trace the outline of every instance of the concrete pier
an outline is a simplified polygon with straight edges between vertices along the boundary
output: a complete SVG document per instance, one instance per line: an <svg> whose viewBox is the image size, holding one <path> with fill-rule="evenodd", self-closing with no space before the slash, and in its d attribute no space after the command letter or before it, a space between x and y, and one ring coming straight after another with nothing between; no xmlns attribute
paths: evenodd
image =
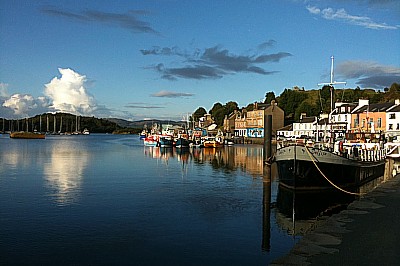
<svg viewBox="0 0 400 266"><path fill-rule="evenodd" d="M386 265L400 265L400 247L399 243L400 237L400 174L380 185L371 192L350 204L347 209L330 217L322 217L315 230L302 238L295 246L288 255L274 261L269 265Z"/></svg>

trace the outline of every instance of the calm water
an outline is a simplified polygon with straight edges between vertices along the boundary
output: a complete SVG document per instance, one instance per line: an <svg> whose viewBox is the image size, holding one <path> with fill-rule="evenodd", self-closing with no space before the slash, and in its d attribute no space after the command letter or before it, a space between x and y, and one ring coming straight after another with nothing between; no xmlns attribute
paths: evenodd
<svg viewBox="0 0 400 266"><path fill-rule="evenodd" d="M299 238L293 229L301 233L304 228L295 228L291 219L292 195L278 189L276 173L272 168L272 188L263 179L262 146L242 145L220 149L208 149L179 153L175 150L145 147L137 136L100 135L80 136L49 136L44 140L16 140L4 135L0 137L0 264L75 265L265 265L288 252Z"/></svg>

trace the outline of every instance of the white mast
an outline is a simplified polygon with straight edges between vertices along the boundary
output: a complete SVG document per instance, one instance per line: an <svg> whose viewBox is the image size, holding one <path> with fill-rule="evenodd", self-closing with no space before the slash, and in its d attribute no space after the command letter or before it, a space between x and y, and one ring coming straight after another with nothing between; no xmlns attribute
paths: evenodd
<svg viewBox="0 0 400 266"><path fill-rule="evenodd" d="M340 84L346 84L346 82L338 82L334 81L334 56L331 56L331 65L330 78L330 82L328 83L319 83L318 86L323 86L327 85L330 86L331 99L330 108L330 112L334 111L333 110L333 85Z"/></svg>
<svg viewBox="0 0 400 266"><path fill-rule="evenodd" d="M334 81L334 56L331 56L331 65L330 78L330 82L328 83L319 83L318 86L324 86L328 85L330 88L330 112L328 118L329 123L330 127L330 141L333 141L333 139L332 132L334 136L332 125L331 122L331 115L332 117L334 103L333 102L333 85L340 84L346 84L346 82L338 82ZM326 134L323 135L325 135L324 138L326 137Z"/></svg>

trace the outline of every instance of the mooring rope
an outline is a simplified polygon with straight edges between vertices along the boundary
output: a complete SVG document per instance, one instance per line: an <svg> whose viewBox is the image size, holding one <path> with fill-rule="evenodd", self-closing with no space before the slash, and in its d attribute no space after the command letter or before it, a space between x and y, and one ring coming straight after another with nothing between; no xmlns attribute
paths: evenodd
<svg viewBox="0 0 400 266"><path fill-rule="evenodd" d="M367 194L365 193L360 193L352 192L345 190L342 188L341 188L335 184L325 176L325 175L320 169L316 163L312 155L306 146L305 148L310 158L314 164L317 169L321 174L332 186L341 191L348 194L360 196Z"/></svg>

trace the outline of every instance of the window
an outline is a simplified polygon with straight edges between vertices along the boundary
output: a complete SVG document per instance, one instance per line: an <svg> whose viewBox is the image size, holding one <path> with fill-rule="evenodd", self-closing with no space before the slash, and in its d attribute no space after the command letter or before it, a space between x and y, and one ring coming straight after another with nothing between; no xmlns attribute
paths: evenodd
<svg viewBox="0 0 400 266"><path fill-rule="evenodd" d="M340 123L341 119L341 116L339 114L338 116L338 120Z"/></svg>
<svg viewBox="0 0 400 266"><path fill-rule="evenodd" d="M347 115L344 116L344 121L347 122Z"/></svg>
<svg viewBox="0 0 400 266"><path fill-rule="evenodd" d="M396 131L397 130L399 130L399 123L397 123Z"/></svg>
<svg viewBox="0 0 400 266"><path fill-rule="evenodd" d="M395 113L391 113L390 115L389 113L389 119L395 119L396 117Z"/></svg>
<svg viewBox="0 0 400 266"><path fill-rule="evenodd" d="M354 121L354 127L358 127L359 125L359 123L358 118L355 118Z"/></svg>
<svg viewBox="0 0 400 266"><path fill-rule="evenodd" d="M389 130L393 130L393 124L389 124Z"/></svg>
<svg viewBox="0 0 400 266"><path fill-rule="evenodd" d="M365 127L365 119L362 119L362 127Z"/></svg>
<svg viewBox="0 0 400 266"><path fill-rule="evenodd" d="M382 127L382 118L378 118L377 121L377 127L380 128Z"/></svg>

